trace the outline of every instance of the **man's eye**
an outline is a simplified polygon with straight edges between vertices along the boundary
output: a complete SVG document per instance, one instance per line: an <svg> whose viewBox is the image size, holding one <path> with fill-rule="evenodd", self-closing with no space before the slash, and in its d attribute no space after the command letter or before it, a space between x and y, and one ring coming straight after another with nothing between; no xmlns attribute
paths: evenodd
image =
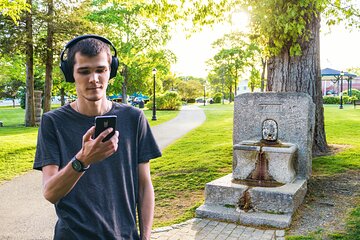
<svg viewBox="0 0 360 240"><path fill-rule="evenodd" d="M97 69L96 72L98 73L102 73L107 71L107 69L105 68L101 68L103 69Z"/></svg>

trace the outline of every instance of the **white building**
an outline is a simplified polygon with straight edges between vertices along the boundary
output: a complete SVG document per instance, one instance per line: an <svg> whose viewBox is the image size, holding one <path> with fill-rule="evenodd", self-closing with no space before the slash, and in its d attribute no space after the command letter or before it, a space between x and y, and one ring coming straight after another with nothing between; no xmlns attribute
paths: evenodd
<svg viewBox="0 0 360 240"><path fill-rule="evenodd" d="M240 80L236 90L237 95L245 93L251 92L251 90L248 85L249 81L248 79L242 79L244 80ZM254 92L260 92L260 89L256 88L255 87Z"/></svg>

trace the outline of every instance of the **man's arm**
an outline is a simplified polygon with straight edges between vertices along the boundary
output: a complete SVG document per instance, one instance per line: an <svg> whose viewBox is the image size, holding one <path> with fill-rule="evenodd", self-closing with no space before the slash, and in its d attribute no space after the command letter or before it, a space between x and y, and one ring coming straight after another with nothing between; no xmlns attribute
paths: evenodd
<svg viewBox="0 0 360 240"><path fill-rule="evenodd" d="M79 172L75 171L72 166L70 161L66 166L59 171L59 167L56 165L47 165L42 168L43 178L43 194L45 198L49 201L54 204L69 193L83 174L85 172ZM101 161L116 152L118 145L118 136L119 134L117 130L112 138L105 142L101 142L112 130L110 128L101 133L95 140L91 138L94 132L95 127L91 127L86 133L83 137L82 149L76 154L76 158L82 162L85 167L93 163Z"/></svg>
<svg viewBox="0 0 360 240"><path fill-rule="evenodd" d="M154 214L154 208L155 202L154 191L151 179L150 172L150 163L148 162L139 164L139 204L140 212L139 210L140 232L141 240L150 240L152 226Z"/></svg>

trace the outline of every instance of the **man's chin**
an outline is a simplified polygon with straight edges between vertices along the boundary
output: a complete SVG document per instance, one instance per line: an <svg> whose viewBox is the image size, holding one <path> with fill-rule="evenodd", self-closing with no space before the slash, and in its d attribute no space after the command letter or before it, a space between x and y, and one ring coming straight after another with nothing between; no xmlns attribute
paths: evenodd
<svg viewBox="0 0 360 240"><path fill-rule="evenodd" d="M84 98L88 101L95 102L100 100L104 97L98 96L88 96Z"/></svg>

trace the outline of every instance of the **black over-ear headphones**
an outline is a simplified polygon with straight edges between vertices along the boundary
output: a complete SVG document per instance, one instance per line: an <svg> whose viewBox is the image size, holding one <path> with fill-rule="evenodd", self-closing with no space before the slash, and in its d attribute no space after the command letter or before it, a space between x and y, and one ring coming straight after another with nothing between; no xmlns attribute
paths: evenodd
<svg viewBox="0 0 360 240"><path fill-rule="evenodd" d="M112 57L111 66L110 79L116 76L117 70L119 65L119 61L117 57L117 53L116 49L112 43L112 42L105 38L98 35L94 35L90 34L89 35L85 35L79 36L73 39L65 45L64 49L61 53L60 58L60 68L65 76L65 80L68 82L74 82L75 80L73 76L73 72L71 67L69 65L68 60L64 60L63 56L64 58L65 51L73 46L78 42L84 39L90 38L94 38L99 40L111 46L114 51L114 55Z"/></svg>

